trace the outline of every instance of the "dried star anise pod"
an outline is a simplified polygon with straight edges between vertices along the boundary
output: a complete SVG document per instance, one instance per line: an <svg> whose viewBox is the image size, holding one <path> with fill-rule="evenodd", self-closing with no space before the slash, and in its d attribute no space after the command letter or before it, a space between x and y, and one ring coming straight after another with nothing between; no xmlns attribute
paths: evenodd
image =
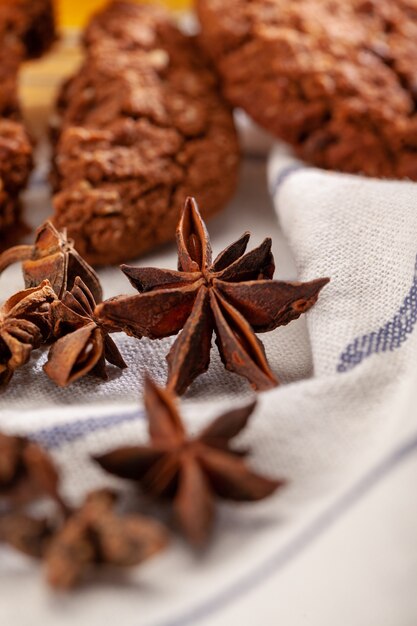
<svg viewBox="0 0 417 626"><path fill-rule="evenodd" d="M271 280L275 269L270 238L266 240L257 248L245 254L249 238L248 232L223 251L213 262L209 237L195 200L188 198L177 229L178 271L122 266L123 271L140 294L133 296L121 296L105 302L97 307L96 314L109 328L122 329L128 334L140 338L144 336L157 339L180 333L167 357L169 369L167 386L179 394L183 393L195 378L208 370L213 331L221 357L227 369L247 378L256 390L267 390L278 383L268 364L263 345L255 334L270 331L297 318L315 303L321 290L330 280L325 278L303 283L294 283Z"/></svg>
<svg viewBox="0 0 417 626"><path fill-rule="evenodd" d="M0 501L19 506L43 496L48 496L61 503L59 492L59 476L51 457L40 446L24 437L7 435L0 432Z"/></svg>
<svg viewBox="0 0 417 626"><path fill-rule="evenodd" d="M65 229L60 232L47 220L37 231L34 245L24 245L16 246L7 250L0 255L0 273L10 265L16 262L24 261L22 266L26 289L36 286L47 278L58 297L62 296L65 291L72 289L76 277L80 277L91 291L96 302L102 302L102 289L97 274L75 249L72 240L68 239Z"/></svg>
<svg viewBox="0 0 417 626"><path fill-rule="evenodd" d="M8 299L0 308L0 385L8 383L13 375L16 369L25 364L29 360L32 350L37 348L50 336L50 319L49 314L51 304L57 299L49 281L45 280L37 287L19 292Z"/></svg>
<svg viewBox="0 0 417 626"><path fill-rule="evenodd" d="M145 388L145 403L148 415L151 443L147 445L123 447L94 458L105 470L120 477L138 482L144 493L156 499L167 498L172 501L173 510L187 538L195 545L203 545L207 540L213 525L216 497L234 501L257 501L269 496L286 483L281 480L274 480L263 477L248 468L243 457L247 451L231 449L229 442L245 428L255 404L223 414L207 427L195 438L188 437L175 403L175 397L169 390L158 387L148 378Z"/></svg>
<svg viewBox="0 0 417 626"><path fill-rule="evenodd" d="M106 360L116 366L122 369L127 367L115 343L95 317L94 312L96 303L92 294L81 278L76 277L72 290L64 293L61 301L55 301L51 307L51 317L54 335L59 338L51 347L47 363L44 366L44 370L51 380L60 386L66 386L79 379L88 373L92 373L104 379L108 378L106 370Z"/></svg>
<svg viewBox="0 0 417 626"><path fill-rule="evenodd" d="M53 587L67 589L77 584L90 568L107 564L118 566L133 566L149 558L164 548L167 543L167 533L161 525L136 514L120 516L114 510L118 494L106 489L90 492L81 508L71 509L62 497L59 488L59 474L50 456L40 446L24 437L7 435L0 432L0 541L10 545L24 554L45 560L48 580ZM56 505L55 514L48 519L39 519L26 513L22 508L45 496L49 497Z"/></svg>
<svg viewBox="0 0 417 626"><path fill-rule="evenodd" d="M91 567L103 565L124 566L134 566L149 558L163 549L167 542L166 533L160 525L139 515L118 516L113 510L117 498L115 493L109 490L103 489L88 495L83 506L69 515L62 527L54 536L48 546L45 556L48 582L51 586L61 589L68 589L78 584Z"/></svg>
<svg viewBox="0 0 417 626"><path fill-rule="evenodd" d="M41 559L44 555L51 538L53 530L48 520L44 519L36 519L24 513L18 512L14 512L3 515L0 515L0 542L6 543L25 555Z"/></svg>

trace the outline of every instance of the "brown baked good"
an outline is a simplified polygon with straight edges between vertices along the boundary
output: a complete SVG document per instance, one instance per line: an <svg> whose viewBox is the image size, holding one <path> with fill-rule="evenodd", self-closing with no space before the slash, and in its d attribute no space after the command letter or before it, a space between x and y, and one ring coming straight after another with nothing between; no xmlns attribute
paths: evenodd
<svg viewBox="0 0 417 626"><path fill-rule="evenodd" d="M32 166L32 148L30 140L22 123L5 119L0 119L0 242L6 237L6 231L17 223L19 216L19 193L26 185Z"/></svg>
<svg viewBox="0 0 417 626"><path fill-rule="evenodd" d="M0 0L0 36L3 41L4 35L13 36L23 44L26 58L33 58L38 57L48 50L56 37L54 9L53 0Z"/></svg>
<svg viewBox="0 0 417 626"><path fill-rule="evenodd" d="M52 0L0 0L0 209L0 248L14 240L14 236L21 232L19 194L25 188L33 165L32 152L32 144L24 125L20 111L18 96L18 71L25 58L31 58L39 56L48 49L55 37L54 13Z"/></svg>
<svg viewBox="0 0 417 626"><path fill-rule="evenodd" d="M20 63L25 55L24 47L14 35L6 34L2 39L2 44L0 48L0 250L10 243L14 241L12 230L16 228L19 223L20 210L19 193L26 185L32 165L32 146L21 119L18 100L17 74Z"/></svg>
<svg viewBox="0 0 417 626"><path fill-rule="evenodd" d="M84 66L63 88L58 103L59 125L54 131L57 139L53 179L58 192L54 196L55 225L67 228L79 251L88 261L97 265L121 262L137 256L174 237L178 216L187 195L195 195L206 209L206 217L220 210L233 194L237 181L239 150L231 111L219 95L216 77L198 52L193 39L180 33L165 11L154 7L117 2L95 17L86 32L87 56ZM135 36L146 31L146 37Z"/></svg>
<svg viewBox="0 0 417 626"><path fill-rule="evenodd" d="M232 104L243 108L259 123L279 137L291 143L301 157L322 167L377 176L417 178L417 0L320 0L226 0L196 0L201 29L201 41L204 48L211 56L222 78L225 95Z"/></svg>
<svg viewBox="0 0 417 626"><path fill-rule="evenodd" d="M154 48L159 34L159 40L174 35L172 28L172 20L166 11L156 4L150 4L145 7L127 0L113 0L105 8L94 15L84 31L83 41L87 48L99 44L104 40L111 41L116 44L118 48L131 51L150 50Z"/></svg>
<svg viewBox="0 0 417 626"><path fill-rule="evenodd" d="M20 42L13 37L6 37L1 41L0 50L0 117L14 118L15 119L20 117L18 99L18 94L17 75L20 63L24 57L24 49Z"/></svg>

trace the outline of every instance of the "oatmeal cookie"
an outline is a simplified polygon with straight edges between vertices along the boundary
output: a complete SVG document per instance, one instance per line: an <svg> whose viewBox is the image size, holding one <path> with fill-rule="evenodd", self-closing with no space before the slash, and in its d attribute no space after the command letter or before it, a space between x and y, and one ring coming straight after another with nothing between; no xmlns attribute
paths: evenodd
<svg viewBox="0 0 417 626"><path fill-rule="evenodd" d="M220 97L216 77L200 54L193 39L182 34L171 21L167 13L154 7L117 2L94 18L85 35L87 54L84 67L64 85L58 100L54 168L54 222L59 227L66 227L81 254L90 262L97 265L121 262L137 256L174 237L179 212L187 195L195 195L206 210L206 218L220 210L231 197L236 187L239 161L239 149L231 110Z"/></svg>
<svg viewBox="0 0 417 626"><path fill-rule="evenodd" d="M235 106L241 107L261 125L279 137L292 144L299 156L321 167L376 176L417 179L417 0L299 0L292 2L279 0L196 0L198 14L201 25L201 43L214 62L220 74L227 99Z"/></svg>

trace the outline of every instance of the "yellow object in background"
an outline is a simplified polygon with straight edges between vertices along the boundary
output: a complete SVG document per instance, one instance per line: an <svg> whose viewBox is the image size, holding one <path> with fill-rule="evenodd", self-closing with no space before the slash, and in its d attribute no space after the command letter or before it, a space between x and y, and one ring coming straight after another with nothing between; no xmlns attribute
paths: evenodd
<svg viewBox="0 0 417 626"><path fill-rule="evenodd" d="M70 28L83 26L92 12L107 4L106 0L58 0L58 15L61 26ZM162 0L156 4L161 4L176 10L183 10L190 7L191 3L191 0ZM153 0L148 0L146 1L150 2Z"/></svg>

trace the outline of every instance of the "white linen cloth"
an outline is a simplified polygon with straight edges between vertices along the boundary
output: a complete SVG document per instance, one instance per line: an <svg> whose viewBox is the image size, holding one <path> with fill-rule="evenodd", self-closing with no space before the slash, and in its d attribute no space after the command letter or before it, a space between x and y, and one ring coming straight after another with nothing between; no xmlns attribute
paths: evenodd
<svg viewBox="0 0 417 626"><path fill-rule="evenodd" d="M258 408L242 441L251 444L253 466L269 475L287 477L290 486L275 496L258 504L219 506L219 516L212 544L203 555L196 556L175 535L167 552L127 575L107 574L73 594L58 597L47 589L34 563L5 548L0 548L0 623L9 626L95 626L113 624L120 626L247 626L257 623L267 626L414 626L417 622L417 504L415 494L417 471L417 336L414 328L417 321L417 187L416 183L381 181L320 171L297 162L282 146L275 146L268 164L269 196L263 158L247 157L238 194L228 209L209 224L214 251L218 251L248 229L253 232L253 246L266 236L273 236L278 278L307 280L330 275L331 281L308 316L262 337L272 368L284 383L276 389L258 396ZM66 494L77 502L88 488L104 485L126 486L104 474L89 461L89 455L147 437L140 395L145 370L162 383L166 372L164 357L172 340L160 342L138 341L120 336L116 338L130 367L122 373L112 371L108 384L88 378L65 390L56 389L40 370L47 355L19 370L8 389L0 395L0 429L27 434L48 446L62 469ZM182 409L192 432L222 411L253 396L246 382L224 371L214 351L211 369L195 383L182 402ZM101 271L106 297L132 289L119 271L113 268ZM144 265L175 267L175 247L171 246L138 262ZM17 268L10 268L0 280L1 300L21 285ZM29 193L41 208L32 218L40 223L45 189L36 183Z"/></svg>

